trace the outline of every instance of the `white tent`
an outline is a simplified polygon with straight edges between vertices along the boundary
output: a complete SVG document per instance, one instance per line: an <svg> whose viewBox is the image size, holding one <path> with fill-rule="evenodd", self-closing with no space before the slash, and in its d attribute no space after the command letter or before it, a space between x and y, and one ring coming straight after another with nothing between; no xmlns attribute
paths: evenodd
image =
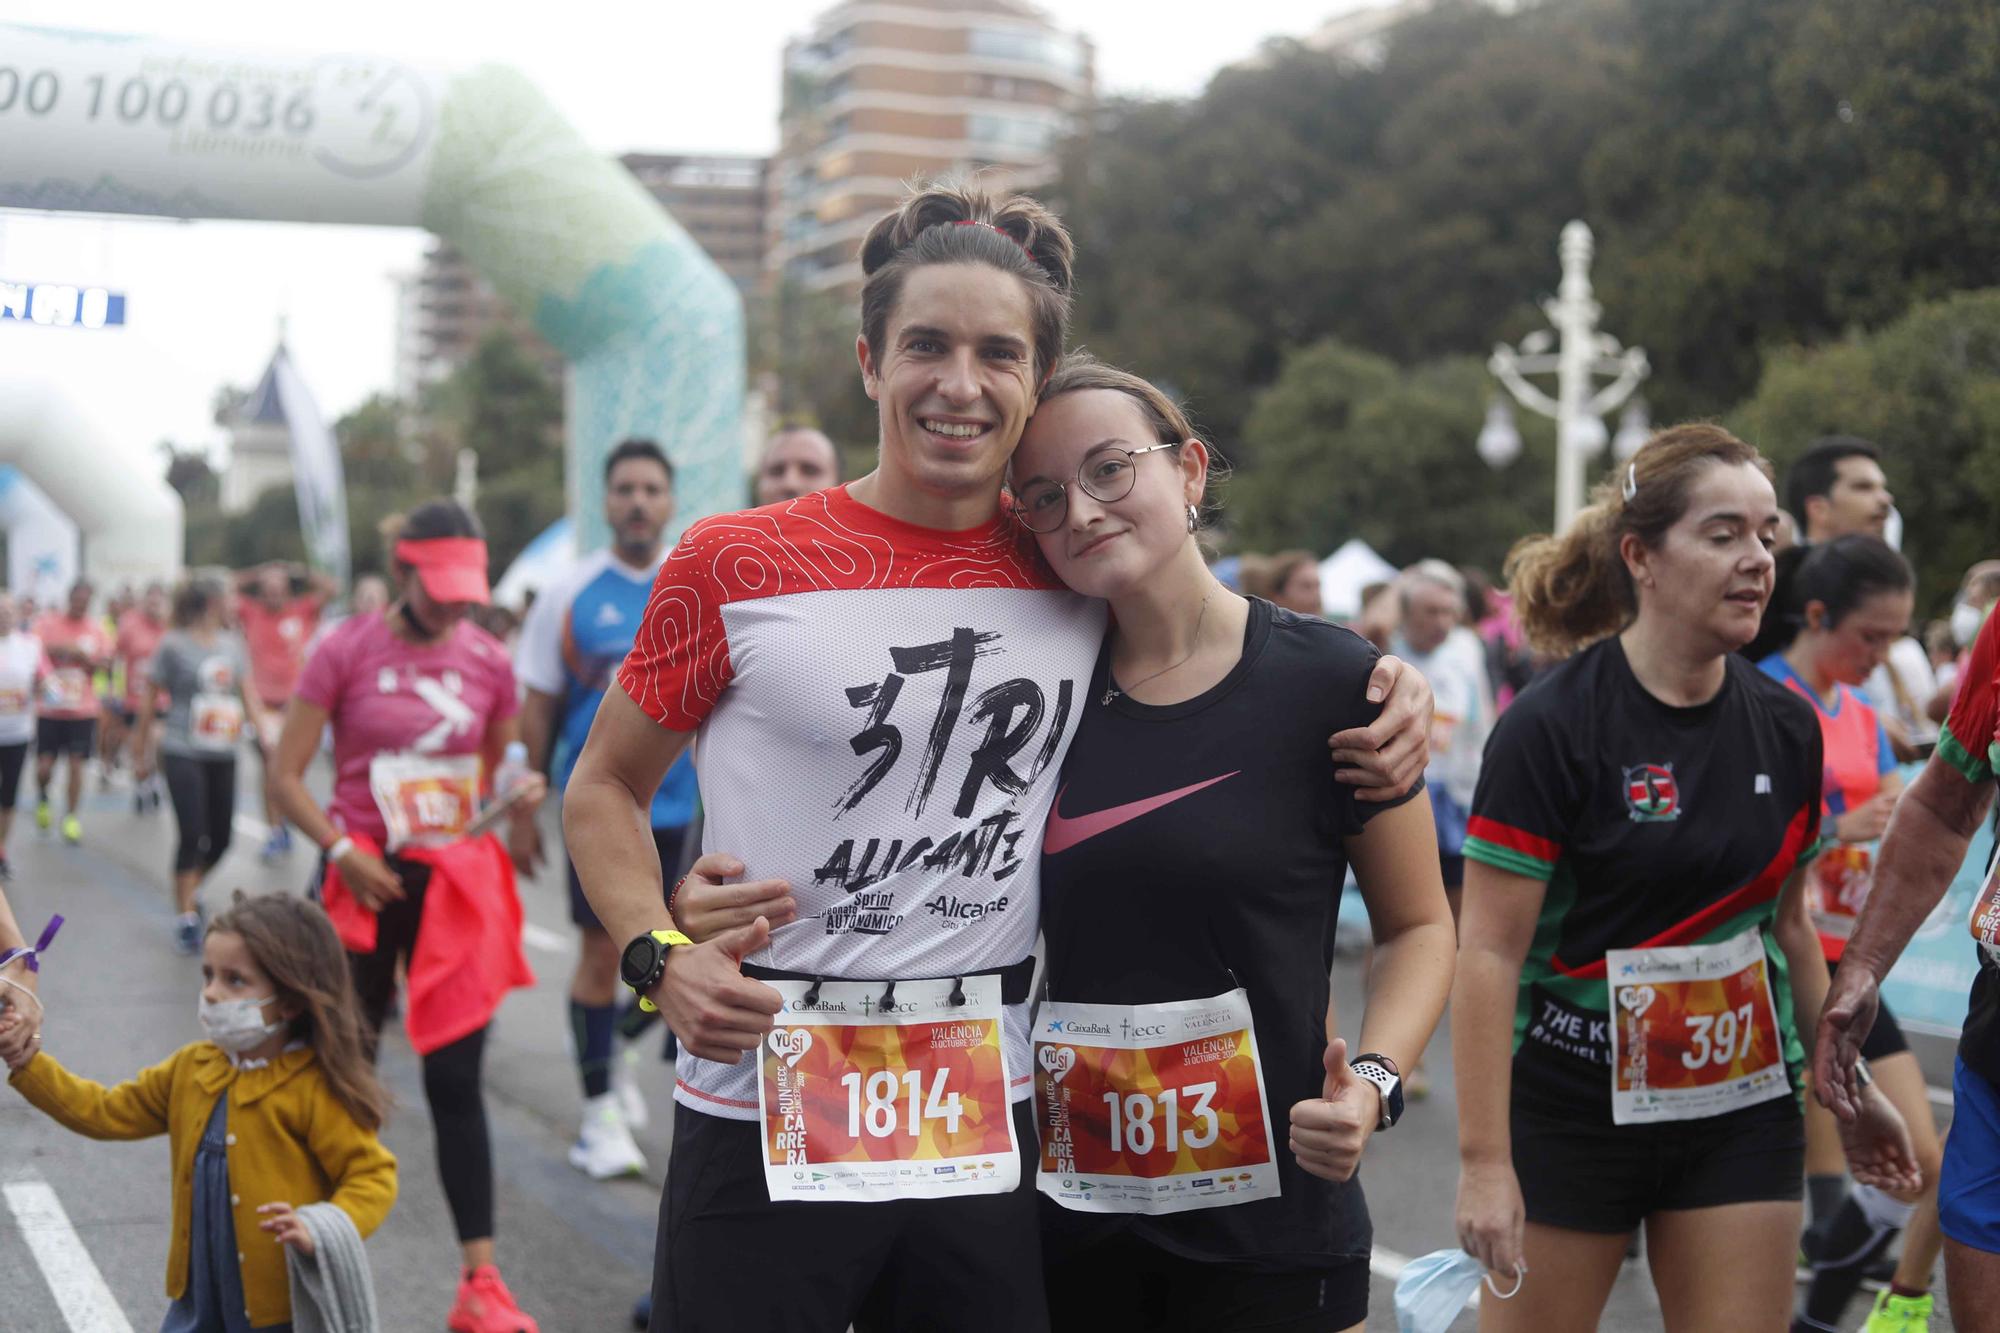
<svg viewBox="0 0 2000 1333"><path fill-rule="evenodd" d="M1351 538L1335 552L1320 563L1321 596L1325 614L1332 618L1346 620L1360 614L1362 589L1392 579L1399 571L1360 538Z"/></svg>

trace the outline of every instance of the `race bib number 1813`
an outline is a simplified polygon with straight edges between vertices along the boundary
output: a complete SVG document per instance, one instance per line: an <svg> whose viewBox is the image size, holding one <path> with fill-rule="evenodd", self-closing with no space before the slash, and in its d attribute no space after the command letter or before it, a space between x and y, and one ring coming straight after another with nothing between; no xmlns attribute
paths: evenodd
<svg viewBox="0 0 2000 1333"><path fill-rule="evenodd" d="M1130 1006L1052 1003L1044 1005L1036 1020L1036 1106L1041 1148L1037 1187L1067 1209L1095 1212L1166 1213L1244 1203L1280 1195L1272 1128L1247 997L1240 989L1210 999Z"/></svg>
<svg viewBox="0 0 2000 1333"><path fill-rule="evenodd" d="M899 981L890 1007L882 1006L885 982L824 982L782 981L769 982L787 1002L759 1053L759 1114L764 1130L767 1189L773 1201L872 1201L1006 1192L1018 1185L1020 1168L1010 1112L999 979L970 976L962 980Z"/></svg>

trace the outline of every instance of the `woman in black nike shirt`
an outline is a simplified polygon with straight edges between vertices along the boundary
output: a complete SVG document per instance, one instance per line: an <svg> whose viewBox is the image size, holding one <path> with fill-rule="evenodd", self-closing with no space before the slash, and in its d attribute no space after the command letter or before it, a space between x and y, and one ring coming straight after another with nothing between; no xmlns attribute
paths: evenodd
<svg viewBox="0 0 2000 1333"><path fill-rule="evenodd" d="M1822 742L1812 709L1735 652L1753 638L1772 587L1777 508L1766 462L1752 448L1715 426L1686 425L1656 435L1561 536L1526 539L1508 561L1517 612L1538 651L1575 655L1541 677L1502 717L1488 745L1470 823L1453 1036L1463 1160L1456 1221L1463 1246L1497 1273L1527 1272L1517 1298L1481 1303L1482 1330L1595 1329L1633 1231L1642 1223L1667 1330L1782 1329L1790 1316L1804 1162L1796 1014L1817 1015L1828 982L1800 881L1820 834ZM1915 1173L1905 1133L1898 1152L1849 1152L1856 1178L1899 1188ZM1871 1091L1867 1114L1901 1131L1894 1107Z"/></svg>
<svg viewBox="0 0 2000 1333"><path fill-rule="evenodd" d="M1058 365L1010 467L1017 510L1065 584L1111 603L1113 628L1100 657L1041 850L1048 995L1036 1023L1044 1260L1055 1328L1345 1330L1365 1321L1371 1232L1355 1170L1368 1137L1400 1108L1395 1070L1413 1064L1433 1031L1451 984L1453 938L1426 801L1366 805L1333 779L1325 738L1375 716L1364 692L1378 652L1350 631L1229 592L1208 572L1195 538L1212 456L1177 407L1149 383L1079 355ZM1329 1036L1329 945L1348 861L1354 862L1377 942L1358 1056Z"/></svg>

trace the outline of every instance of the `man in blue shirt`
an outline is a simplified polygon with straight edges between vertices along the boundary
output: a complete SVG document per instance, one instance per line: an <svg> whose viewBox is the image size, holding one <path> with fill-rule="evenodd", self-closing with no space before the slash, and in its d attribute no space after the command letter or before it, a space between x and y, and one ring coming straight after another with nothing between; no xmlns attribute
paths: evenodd
<svg viewBox="0 0 2000 1333"><path fill-rule="evenodd" d="M657 443L629 439L613 449L606 462L605 504L612 546L582 559L538 597L523 626L515 666L526 691L520 718L532 765L541 769L556 752L555 787L564 789L612 675L631 648L666 549L661 537L674 512L673 468ZM598 1180L640 1172L646 1165L630 1131L645 1119L644 1102L630 1084L612 1085L620 952L584 898L573 864L568 869L571 915L581 932L579 959L571 983L570 1016L584 1099L582 1124L569 1160ZM683 840L695 812L698 791L691 757L684 754L664 778L650 809L665 884L674 882L681 861Z"/></svg>

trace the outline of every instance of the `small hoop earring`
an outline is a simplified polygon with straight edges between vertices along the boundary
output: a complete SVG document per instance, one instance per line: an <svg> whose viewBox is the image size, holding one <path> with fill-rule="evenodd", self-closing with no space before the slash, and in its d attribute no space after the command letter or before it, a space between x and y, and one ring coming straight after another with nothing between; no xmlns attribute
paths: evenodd
<svg viewBox="0 0 2000 1333"><path fill-rule="evenodd" d="M1199 513L1197 507L1191 503L1187 505L1187 524L1189 533L1197 532L1199 521Z"/></svg>

